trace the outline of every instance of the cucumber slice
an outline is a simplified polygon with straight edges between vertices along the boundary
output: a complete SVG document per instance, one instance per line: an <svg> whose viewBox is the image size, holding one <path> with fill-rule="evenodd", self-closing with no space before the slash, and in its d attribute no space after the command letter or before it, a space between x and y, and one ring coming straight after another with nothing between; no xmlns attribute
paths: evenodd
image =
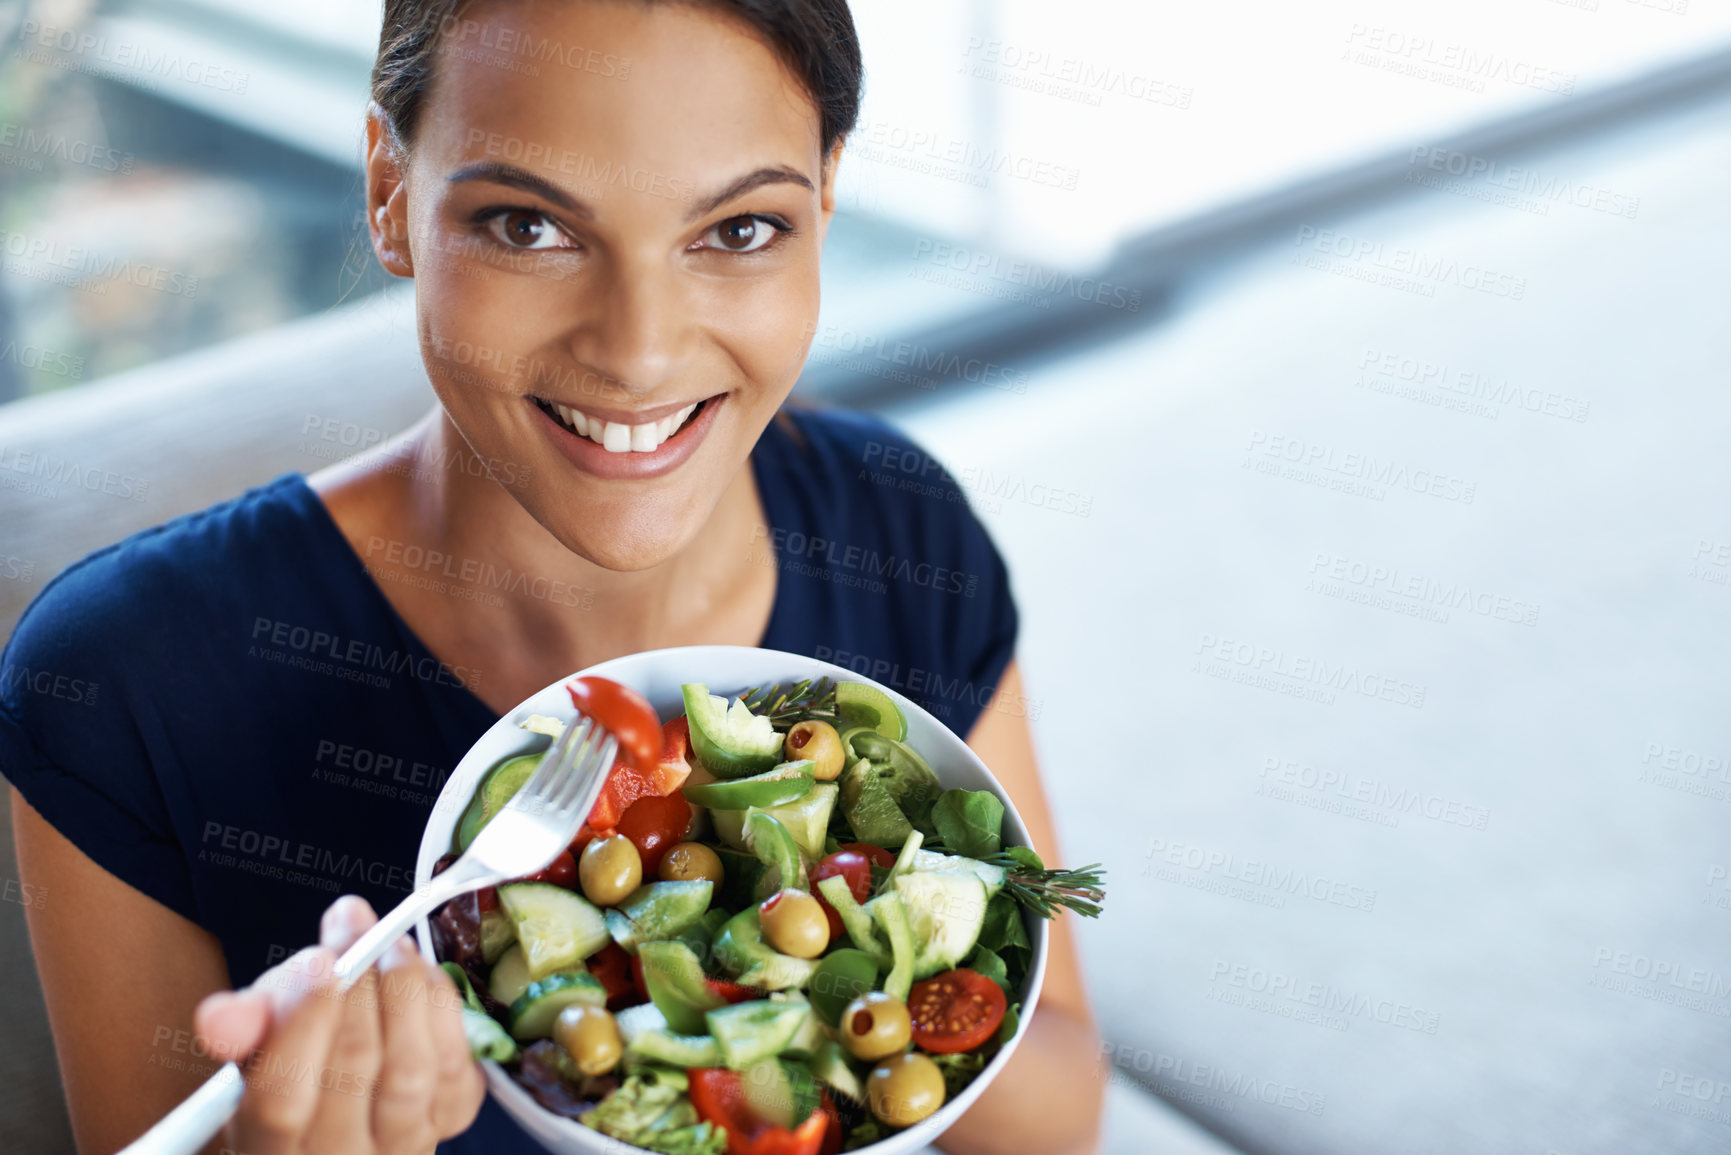
<svg viewBox="0 0 1731 1155"><path fill-rule="evenodd" d="M456 849L459 853L466 850L480 830L497 815L524 784L539 764L544 751L531 754L514 756L501 761L486 774L458 828L456 836Z"/></svg>
<svg viewBox="0 0 1731 1155"><path fill-rule="evenodd" d="M618 904L618 910L634 923L637 943L666 940L676 937L698 921L709 907L713 892L713 883L706 879L695 880L654 882L639 887Z"/></svg>
<svg viewBox="0 0 1731 1155"><path fill-rule="evenodd" d="M816 961L795 958L776 951L763 941L758 907L750 906L731 918L715 937L712 953L716 964L726 973L744 985L766 990L782 990L805 985L816 969Z"/></svg>
<svg viewBox="0 0 1731 1155"><path fill-rule="evenodd" d="M739 976L737 981L744 986L767 991L787 990L800 987L808 983L815 969L816 962L776 953L772 959L757 962Z"/></svg>
<svg viewBox="0 0 1731 1155"><path fill-rule="evenodd" d="M498 888L500 903L515 925L518 941L524 948L531 980L538 980L558 971L569 969L605 946L611 938L601 912L579 895L553 884L536 882L505 885Z"/></svg>
<svg viewBox="0 0 1731 1155"><path fill-rule="evenodd" d="M730 1005L707 1012L706 1019L709 1031L720 1047L724 1064L737 1071L777 1055L797 1036L805 1020L810 1017L810 1006L802 1001L755 1000Z"/></svg>
<svg viewBox="0 0 1731 1155"><path fill-rule="evenodd" d="M768 809L796 801L809 793L814 783L815 762L805 759L780 764L762 774L747 778L683 786L681 792L688 802L713 810L737 811L755 807Z"/></svg>
<svg viewBox="0 0 1731 1155"><path fill-rule="evenodd" d="M627 917L614 908L608 908L603 911L604 923L613 941L632 956L636 956L638 952L637 934L635 924Z"/></svg>
<svg viewBox="0 0 1731 1155"><path fill-rule="evenodd" d="M515 1060L519 1054L517 1044L497 1021L484 1012L466 1006L461 1009L461 1019L472 1057L478 1060L490 1060L503 1063Z"/></svg>
<svg viewBox="0 0 1731 1155"><path fill-rule="evenodd" d="M717 1067L723 1065L722 1051L716 1040L708 1035L683 1035L669 1031L652 1030L639 1032L626 1046L626 1054L681 1068Z"/></svg>
<svg viewBox="0 0 1731 1155"><path fill-rule="evenodd" d="M628 1046L637 1033L650 1030L668 1031L669 1027L664 1016L652 1003L644 1003L621 1010L614 1015L623 1040Z"/></svg>
<svg viewBox="0 0 1731 1155"><path fill-rule="evenodd" d="M621 1010L614 1016L629 1055L677 1067L714 1067L722 1065L721 1051L715 1040L707 1035L681 1035L671 1030L667 1021L652 1002Z"/></svg>
<svg viewBox="0 0 1731 1155"><path fill-rule="evenodd" d="M901 711L887 695L876 687L865 683L845 681L838 683L836 690L837 711L840 721L849 726L865 726L888 738L899 741L904 740L907 734L906 720Z"/></svg>
<svg viewBox="0 0 1731 1155"><path fill-rule="evenodd" d="M883 989L886 993L905 1002L911 992L916 948L908 917L899 894L891 893L872 899L866 906L880 926L890 943L893 962L891 970L884 980Z"/></svg>
<svg viewBox="0 0 1731 1155"><path fill-rule="evenodd" d="M739 699L732 701L710 693L705 684L693 683L682 687L693 752L703 767L718 778L735 779L758 774L771 769L781 760L784 738L774 728L768 717L751 713Z"/></svg>
<svg viewBox="0 0 1731 1155"><path fill-rule="evenodd" d="M489 964L495 963L508 947L516 942L516 930L510 916L501 910L493 909L482 913L480 920L480 938L483 960Z"/></svg>
<svg viewBox="0 0 1731 1155"><path fill-rule="evenodd" d="M917 830L913 830L903 845L885 880L881 889L886 889L893 884L896 877L911 871L917 854L923 841L923 835Z"/></svg>
<svg viewBox="0 0 1731 1155"><path fill-rule="evenodd" d="M503 952L488 976L489 995L508 1008L525 992L531 981L526 957L520 944L514 944Z"/></svg>
<svg viewBox="0 0 1731 1155"><path fill-rule="evenodd" d="M920 755L904 742L886 739L890 751L887 763L872 759L879 772L879 777L912 825L928 834L936 833L930 818L932 808L942 793L942 788L935 773Z"/></svg>
<svg viewBox="0 0 1731 1155"><path fill-rule="evenodd" d="M872 916L855 900L844 877L832 876L818 882L817 889L836 911L855 946L868 955L880 970L887 970L893 965L891 952L878 935Z"/></svg>
<svg viewBox="0 0 1731 1155"><path fill-rule="evenodd" d="M878 771L870 761L861 758L846 769L840 778L840 798L843 811L858 840L891 849L902 847L913 828L889 788L881 779Z"/></svg>
<svg viewBox="0 0 1731 1155"><path fill-rule="evenodd" d="M680 942L650 942L642 944L639 951L645 987L653 1004L662 1012L672 1032L688 1035L701 1034L706 1028L704 1013L725 1004L726 1000L709 990L705 983L700 961L690 948Z"/></svg>
<svg viewBox="0 0 1731 1155"><path fill-rule="evenodd" d="M741 1088L744 1101L756 1119L773 1126L790 1129L804 1122L821 1101L821 1091L811 1071L803 1066L778 1059L766 1059L750 1066L741 1072Z"/></svg>
<svg viewBox="0 0 1731 1155"><path fill-rule="evenodd" d="M743 850L748 849L745 827L751 813L764 813L780 822L786 827L805 856L813 860L824 857L828 827L839 798L839 786L833 782L816 782L801 799L778 806L738 811L717 810L709 812L718 837L730 846Z"/></svg>
<svg viewBox="0 0 1731 1155"><path fill-rule="evenodd" d="M567 1006L577 1003L604 1008L606 1002L606 991L601 982L585 970L570 970L556 973L532 983L511 1006L511 1035L520 1042L550 1037L553 1025L559 1014Z"/></svg>
<svg viewBox="0 0 1731 1155"><path fill-rule="evenodd" d="M915 945L913 977L918 981L956 966L973 950L983 925L987 900L984 883L970 872L944 871L906 874L896 877L893 884L905 910Z"/></svg>
<svg viewBox="0 0 1731 1155"><path fill-rule="evenodd" d="M783 1056L803 1060L809 1060L823 1043L830 1038L813 1007L814 1013L808 1015L799 1030L783 1049ZM798 992L789 992L790 998Z"/></svg>
<svg viewBox="0 0 1731 1155"><path fill-rule="evenodd" d="M812 1060L813 1073L833 1090L859 1104L865 1104L866 1098L863 1084L859 1075L850 1062L842 1045L838 1041L826 1039L819 1047Z"/></svg>
<svg viewBox="0 0 1731 1155"><path fill-rule="evenodd" d="M917 873L935 872L940 873L970 873L980 878L985 887L988 899L998 893L1003 886L1008 873L1004 868L961 855L952 855L933 851L919 850L914 855L911 870Z"/></svg>

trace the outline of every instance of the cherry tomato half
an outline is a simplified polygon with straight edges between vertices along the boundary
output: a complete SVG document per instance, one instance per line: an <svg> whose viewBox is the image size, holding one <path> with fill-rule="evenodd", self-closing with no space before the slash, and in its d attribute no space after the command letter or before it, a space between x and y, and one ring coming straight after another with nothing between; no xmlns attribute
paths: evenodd
<svg viewBox="0 0 1731 1155"><path fill-rule="evenodd" d="M641 694L613 680L601 677L587 676L569 683L567 688L574 705L580 713L594 719L618 740L620 756L629 765L644 771L656 767L662 750L662 726L654 710Z"/></svg>
<svg viewBox="0 0 1731 1155"><path fill-rule="evenodd" d="M958 968L913 985L907 1005L911 1021L913 1042L921 1050L938 1054L971 1051L991 1037L1006 1016L1007 1001L1002 989L990 979L970 969Z"/></svg>
<svg viewBox="0 0 1731 1155"><path fill-rule="evenodd" d="M887 849L870 844L862 843L846 843L841 845L842 850L854 852L865 856L871 864L887 869L891 868L895 865L896 855Z"/></svg>
<svg viewBox="0 0 1731 1155"><path fill-rule="evenodd" d="M586 960L586 967L603 985L607 998L607 1009L614 1011L643 1002L647 996L641 995L634 984L632 970L633 958L615 943L609 943L606 947Z"/></svg>
<svg viewBox="0 0 1731 1155"><path fill-rule="evenodd" d="M663 797L650 795L639 798L628 807L618 821L617 830L636 845L641 859L643 874L646 879L654 876L666 851L682 839L691 822L693 808L682 795L676 793Z"/></svg>
<svg viewBox="0 0 1731 1155"><path fill-rule="evenodd" d="M828 877L843 876L856 902L863 903L871 896L871 864L865 856L855 851L845 849L822 859L811 872L812 891L829 922L831 942L839 941L844 929L839 915L822 895L817 883Z"/></svg>
<svg viewBox="0 0 1731 1155"><path fill-rule="evenodd" d="M577 885L577 869L575 859L570 851L566 850L561 852L549 866L540 871L515 881L528 882L547 882L569 889L574 889ZM494 898L496 904L497 898L495 890Z"/></svg>

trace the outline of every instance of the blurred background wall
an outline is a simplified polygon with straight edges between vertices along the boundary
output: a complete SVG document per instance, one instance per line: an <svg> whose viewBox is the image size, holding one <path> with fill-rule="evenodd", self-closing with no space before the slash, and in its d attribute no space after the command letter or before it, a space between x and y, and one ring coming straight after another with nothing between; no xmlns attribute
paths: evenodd
<svg viewBox="0 0 1731 1155"><path fill-rule="evenodd" d="M1086 965L1114 1065L1108 1148L1115 1152L1731 1151L1731 623L1731 5L1688 0L1313 1L1232 6L861 0L869 86L826 256L824 312L801 391L898 420L956 475L1008 555L1023 613L1031 711L1068 859L1108 862L1109 916L1082 928ZM359 125L379 14L364 0L0 1L0 623L6 630L47 579L88 550L291 469L311 471L394 432L431 404L414 339L412 287L386 285L358 218ZM7 846L0 861L1 1132L33 1152L71 1149L24 931L23 893Z"/></svg>

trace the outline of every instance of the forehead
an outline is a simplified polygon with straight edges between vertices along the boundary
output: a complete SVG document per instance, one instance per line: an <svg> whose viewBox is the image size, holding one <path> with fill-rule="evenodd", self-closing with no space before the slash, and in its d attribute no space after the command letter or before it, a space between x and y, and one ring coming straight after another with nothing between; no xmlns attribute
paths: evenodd
<svg viewBox="0 0 1731 1155"><path fill-rule="evenodd" d="M763 164L788 164L815 176L820 156L818 113L805 89L748 25L711 7L671 0L493 0L467 6L459 19L446 23L432 61L433 77L416 126L416 154L449 162L502 158L582 191L585 180L623 165L669 184L706 191L721 178Z"/></svg>

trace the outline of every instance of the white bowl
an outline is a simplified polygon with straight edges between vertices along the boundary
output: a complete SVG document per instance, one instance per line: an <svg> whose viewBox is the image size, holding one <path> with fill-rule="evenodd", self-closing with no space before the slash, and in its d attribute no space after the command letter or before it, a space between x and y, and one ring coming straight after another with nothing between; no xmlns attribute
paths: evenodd
<svg viewBox="0 0 1731 1155"><path fill-rule="evenodd" d="M693 646L645 652L601 663L555 682L510 710L476 742L449 776L422 839L416 871L416 888L428 883L435 863L451 849L455 827L485 772L507 756L526 750L535 738L518 724L533 713L568 716L573 708L563 686L574 677L593 674L609 677L642 692L664 720L683 713L681 684L702 681L716 694L733 694L754 686L823 676L870 683L890 696L907 718L909 744L929 762L943 786L993 791L1005 802L1004 845L1027 845L1029 835L1010 797L962 739L906 696L841 667L786 652L733 646ZM956 1122L1004 1067L1029 1027L1044 977L1047 949L1047 922L1023 911L1032 957L1017 1033L963 1092L923 1122L861 1150L874 1155L907 1155L926 1146ZM566 1155L615 1155L637 1149L544 1109L495 1062L483 1063L490 1091L515 1121L551 1151ZM422 954L434 960L427 918L418 922Z"/></svg>

